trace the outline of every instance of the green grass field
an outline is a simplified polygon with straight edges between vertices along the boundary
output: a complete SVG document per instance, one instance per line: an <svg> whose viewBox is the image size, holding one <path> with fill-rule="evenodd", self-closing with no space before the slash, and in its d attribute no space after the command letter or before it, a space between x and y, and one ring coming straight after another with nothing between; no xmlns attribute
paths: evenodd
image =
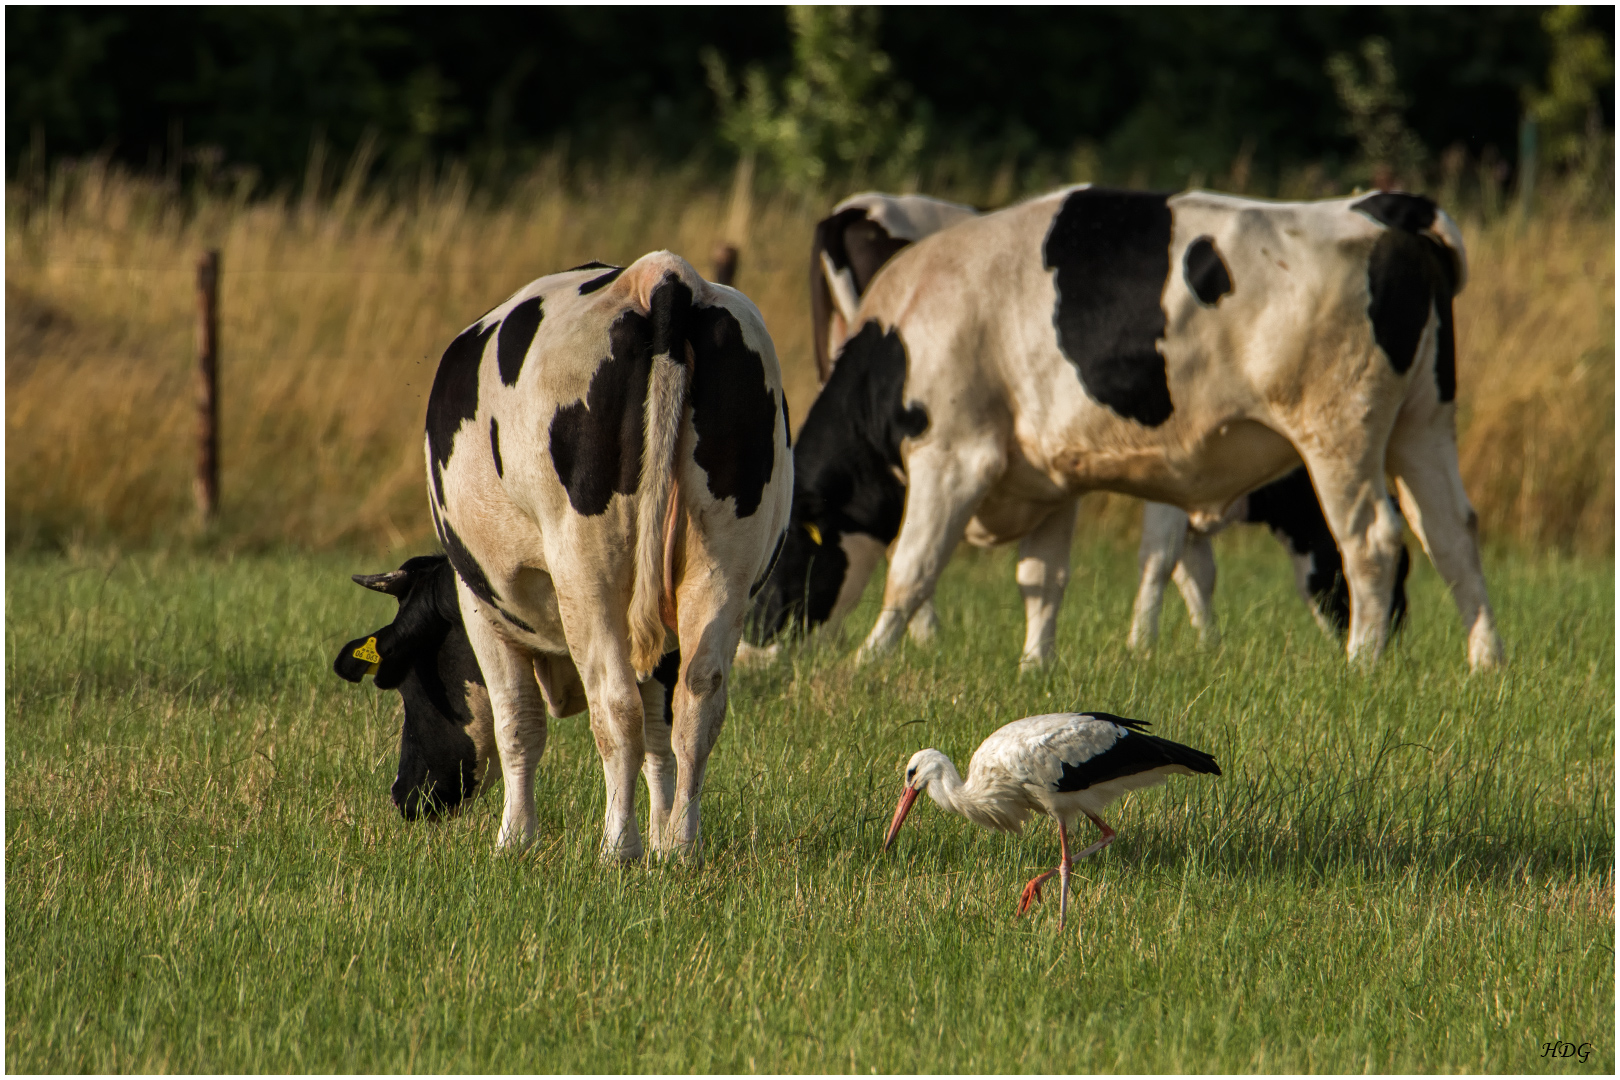
<svg viewBox="0 0 1620 1080"><path fill-rule="evenodd" d="M336 555L11 555L6 580L6 1066L12 1071L1543 1071L1614 1072L1614 585L1612 564L1494 553L1486 566L1512 665L1504 673L1469 678L1455 609L1426 561L1414 569L1412 627L1374 674L1350 671L1293 595L1290 574L1274 543L1252 535L1220 539L1223 649L1200 653L1172 593L1157 655L1142 661L1124 652L1135 553L1081 539L1052 669L1023 679L1014 674L1023 629L1009 551L959 556L940 587L941 641L857 672L849 654L876 613L873 589L845 639L804 646L776 668L738 673L704 797L704 866L601 867L602 776L585 717L554 722L540 781L541 842L524 857L494 855L498 791L445 825L405 825L387 799L396 755L398 695L341 683L328 668L338 645L389 620L394 603L346 581L395 562ZM1214 753L1225 776L1181 778L1115 806L1120 842L1077 867L1069 932L1058 935L1055 889L1030 918L1011 918L1022 883L1058 858L1055 828L1036 820L1021 839L979 830L922 802L890 855L878 852L907 756L933 744L962 765L983 735L1018 716L1081 706L1152 720L1158 733ZM1551 1040L1592 1044L1587 1062L1541 1058Z"/></svg>

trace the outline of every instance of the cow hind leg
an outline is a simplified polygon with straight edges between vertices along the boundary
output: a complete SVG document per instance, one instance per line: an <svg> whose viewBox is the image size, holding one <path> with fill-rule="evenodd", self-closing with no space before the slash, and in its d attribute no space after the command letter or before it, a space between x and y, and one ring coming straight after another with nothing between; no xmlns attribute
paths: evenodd
<svg viewBox="0 0 1620 1080"><path fill-rule="evenodd" d="M631 665L629 637L622 596L616 601L611 588L580 587L556 577L560 612L571 653L582 682L589 708L590 727L603 767L605 790L604 831L600 855L606 863L635 861L644 853L635 808L637 778L645 759L646 705Z"/></svg>
<svg viewBox="0 0 1620 1080"><path fill-rule="evenodd" d="M981 499L1004 468L1004 456L998 444L987 444L952 449L925 447L912 452L907 471L909 480L903 523L893 551L885 585L883 608L875 625L857 654L856 663L865 663L893 648L918 608L932 596L935 585Z"/></svg>
<svg viewBox="0 0 1620 1080"><path fill-rule="evenodd" d="M1401 548L1402 526L1388 499L1379 455L1315 450L1302 453L1330 529L1343 557L1345 579L1349 587L1351 613L1346 655L1354 662L1369 663L1378 659L1387 642L1391 599Z"/></svg>
<svg viewBox="0 0 1620 1080"><path fill-rule="evenodd" d="M504 639L463 594L462 609L464 626L486 683L491 705L494 734L502 771L505 800L502 821L497 838L497 849L524 848L534 840L538 830L534 790L536 772L547 738L547 712L535 674L532 654Z"/></svg>
<svg viewBox="0 0 1620 1080"><path fill-rule="evenodd" d="M1479 555L1477 517L1468 499L1461 480L1454 441L1446 431L1426 430L1412 431L1398 428L1390 447L1390 470L1395 474L1402 512L1452 593L1468 637L1468 660L1473 671L1502 665L1505 653L1495 623Z"/></svg>
<svg viewBox="0 0 1620 1080"><path fill-rule="evenodd" d="M1139 548L1140 579L1127 644L1132 651L1147 652L1157 639L1165 588L1182 556L1189 530L1189 518L1178 507L1146 501L1143 513L1142 537Z"/></svg>
<svg viewBox="0 0 1620 1080"><path fill-rule="evenodd" d="M1207 648L1217 648L1220 641L1220 634L1213 606L1213 595L1216 583L1216 567L1210 535L1195 530L1190 532L1172 576L1188 610L1190 622L1198 633L1200 644Z"/></svg>
<svg viewBox="0 0 1620 1080"><path fill-rule="evenodd" d="M669 735L676 764L674 797L667 828L655 839L662 854L695 862L702 857L700 798L709 757L719 738L727 709L730 664L740 634L747 601L748 578L723 571L712 557L698 548L702 538L688 534L686 576L676 595L682 663L673 698L673 729Z"/></svg>
<svg viewBox="0 0 1620 1080"><path fill-rule="evenodd" d="M1069 499L1052 511L1036 528L1020 542L1016 579L1024 600L1026 619L1026 640L1020 662L1020 671L1029 671L1041 667L1051 659L1054 649L1058 613L1070 574L1070 557L1078 500Z"/></svg>
<svg viewBox="0 0 1620 1080"><path fill-rule="evenodd" d="M650 679L640 686L644 716L644 758L642 771L648 787L650 808L648 834L653 850L662 850L674 800L677 775L677 765L671 741L672 694L656 679Z"/></svg>

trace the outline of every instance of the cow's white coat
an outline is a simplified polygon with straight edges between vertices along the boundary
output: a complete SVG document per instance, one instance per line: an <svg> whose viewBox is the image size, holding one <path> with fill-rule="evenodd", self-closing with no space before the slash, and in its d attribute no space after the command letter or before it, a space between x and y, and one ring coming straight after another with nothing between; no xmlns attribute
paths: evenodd
<svg viewBox="0 0 1620 1080"><path fill-rule="evenodd" d="M582 296L577 287L606 271L594 269L551 275L526 286L478 322L487 327L526 298L544 296L543 317L515 385L504 386L495 362L496 336L491 334L480 366L477 414L460 428L444 473L444 517L487 577L505 611L531 628L519 628L457 578L465 628L487 682L506 793L498 847L530 843L537 831L533 780L546 741L547 715L566 716L587 705L607 783L604 858L635 859L643 853L634 806L637 769L644 769L651 795L650 834L654 850L695 854L700 840L698 801L706 762L724 719L728 675L752 584L762 576L788 518L793 469L782 411L776 408L773 470L756 512L739 520L732 499L715 500L693 455L695 437L689 405L676 418L673 470L678 486L673 578L678 630L668 644L682 649L672 729L662 721L663 689L632 666L631 607L637 576L639 496L614 493L604 514L584 516L572 507L549 454L549 430L558 408L584 399L600 362L610 354L609 327L626 309L647 313L650 293L670 273L689 285L699 306L722 306L740 322L746 344L762 357L766 386L779 404L783 391L776 352L758 311L741 292L706 282L681 258L663 251L640 258L608 286ZM499 420L503 473L497 475L489 437L491 416ZM662 514L653 533L662 539ZM664 418L647 416L648 429Z"/></svg>
<svg viewBox="0 0 1620 1080"><path fill-rule="evenodd" d="M881 615L859 653L864 661L892 647L935 583L958 539L990 544L1027 538L1019 575L1039 597L1025 606L1039 616L1055 608L1067 570L1068 541L1041 535L1043 526L1086 490L1112 490L1179 507L1200 527L1216 524L1238 496L1285 473L1303 458L1344 561L1353 604L1347 651L1352 658L1374 659L1386 644L1388 604L1400 545L1400 525L1385 496L1385 472L1395 475L1402 511L1452 591L1468 634L1468 658L1475 668L1497 665L1503 656L1479 561L1475 520L1456 465L1453 402L1440 402L1434 371L1439 316L1432 311L1409 371L1397 374L1376 343L1368 314L1367 257L1384 227L1340 201L1272 203L1199 192L1172 196L1171 267L1197 236L1212 236L1226 261L1236 288L1213 309L1198 302L1178 271L1169 276L1161 300L1168 322L1163 347L1174 413L1153 429L1121 417L1089 396L1056 341L1054 275L1042 265L1042 244L1069 188L989 215L964 220L899 252L873 281L853 322L898 330L909 357L903 404L927 408L929 429L901 445L908 481L904 522L893 548ZM1454 226L1441 214L1433 231L1464 259ZM1042 652L1035 618L1029 640Z"/></svg>

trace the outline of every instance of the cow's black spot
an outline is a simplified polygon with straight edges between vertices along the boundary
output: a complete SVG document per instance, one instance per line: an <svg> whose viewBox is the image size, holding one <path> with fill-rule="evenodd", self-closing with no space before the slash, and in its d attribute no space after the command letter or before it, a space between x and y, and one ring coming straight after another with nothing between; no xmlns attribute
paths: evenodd
<svg viewBox="0 0 1620 1080"><path fill-rule="evenodd" d="M747 346L739 321L724 307L698 308L691 313L690 338L694 352L694 367L690 397L697 439L693 457L706 474L709 492L715 499L733 498L738 519L754 514L774 470L776 402L766 382L762 356Z"/></svg>
<svg viewBox="0 0 1620 1080"><path fill-rule="evenodd" d="M910 241L894 237L880 224L870 218L865 208L853 207L827 218L817 226L816 239L824 248L836 269L851 271L857 295L862 295L879 269L898 251L909 245Z"/></svg>
<svg viewBox="0 0 1620 1080"><path fill-rule="evenodd" d="M789 408L786 394L784 389L781 405L784 427L784 432L786 444L790 450L792 447L792 439L791 422L789 412Z"/></svg>
<svg viewBox="0 0 1620 1080"><path fill-rule="evenodd" d="M1200 236L1189 245L1184 256L1184 271L1187 283L1202 304L1209 306L1216 305L1220 297L1231 292L1233 287L1228 269L1215 246L1213 238L1208 236Z"/></svg>
<svg viewBox="0 0 1620 1080"><path fill-rule="evenodd" d="M1127 728L1112 746L1082 762L1063 762L1062 774L1053 789L1059 792L1080 791L1101 783L1171 765L1181 765L1195 772L1220 775L1219 767L1211 756L1195 749L1143 732L1144 723L1099 712L1085 714Z"/></svg>
<svg viewBox="0 0 1620 1080"><path fill-rule="evenodd" d="M504 477L503 463L500 450L497 419L492 416L490 422L490 438L493 460L498 477Z"/></svg>
<svg viewBox="0 0 1620 1080"><path fill-rule="evenodd" d="M685 363L685 344L689 338L689 327L693 306L693 294L687 285L672 272L666 274L650 295L648 303L652 330L652 352L655 357L664 357L671 363Z"/></svg>
<svg viewBox="0 0 1620 1080"><path fill-rule="evenodd" d="M1436 219L1436 204L1427 197L1399 192L1378 192L1352 205L1352 209L1358 211L1388 227L1415 234L1430 227Z"/></svg>
<svg viewBox="0 0 1620 1080"><path fill-rule="evenodd" d="M442 471L452 452L455 436L462 424L475 416L478 403L478 371L486 342L499 324L493 324L480 330L476 323L459 334L442 356L429 397L426 425L435 492L439 505L444 506Z"/></svg>
<svg viewBox="0 0 1620 1080"><path fill-rule="evenodd" d="M497 606L499 597L481 567L468 550L449 522L439 515L435 515L435 522L439 537L452 567L474 595L492 606Z"/></svg>
<svg viewBox="0 0 1620 1080"><path fill-rule="evenodd" d="M828 326L835 310L821 257L824 251L836 270L848 270L853 278L856 296L863 294L878 270L895 253L908 245L909 241L893 237L880 225L869 218L864 208L852 207L822 220L816 227L812 246L810 276L812 297L813 343L819 372L825 377L830 364L829 355Z"/></svg>
<svg viewBox="0 0 1620 1080"><path fill-rule="evenodd" d="M1375 243L1369 259L1368 274L1370 298L1368 310L1377 344L1383 349L1394 371L1402 375L1410 368L1433 305L1429 268L1422 241L1408 233L1386 230Z"/></svg>
<svg viewBox="0 0 1620 1080"><path fill-rule="evenodd" d="M511 309L502 323L497 340L497 363L503 386L513 386L518 380L526 355L543 318L542 297L536 296L521 302Z"/></svg>
<svg viewBox="0 0 1620 1080"><path fill-rule="evenodd" d="M596 260L594 260L569 268L568 272L572 272L593 269L621 269L613 264L610 264Z"/></svg>
<svg viewBox="0 0 1620 1080"><path fill-rule="evenodd" d="M1351 207L1390 229L1376 242L1369 263L1370 313L1377 341L1398 373L1404 373L1411 365L1432 302L1440 320L1434 376L1440 401L1455 400L1455 342L1452 305L1461 271L1458 254L1427 232L1437 218L1437 204L1424 196L1385 191L1358 201Z"/></svg>
<svg viewBox="0 0 1620 1080"><path fill-rule="evenodd" d="M1054 218L1043 246L1043 266L1055 272L1056 303L1053 317L1060 349L1076 368L1087 394L1119 415L1152 428L1163 423L1173 412L1164 357L1157 349L1167 326L1160 299L1170 271L1171 216L1166 195L1091 188L1071 192Z"/></svg>
<svg viewBox="0 0 1620 1080"><path fill-rule="evenodd" d="M825 388L811 406L794 452L795 478L791 517L776 564L751 609L747 633L752 644L765 644L782 632L826 622L850 567L840 540L849 533L870 536L886 545L896 537L904 510L905 488L895 471L901 468L901 440L921 435L930 425L926 409L903 402L908 356L897 330L885 332L872 320L851 337Z"/></svg>
<svg viewBox="0 0 1620 1080"><path fill-rule="evenodd" d="M1267 525L1294 555L1311 559L1306 586L1316 606L1341 638L1348 632L1350 617L1350 596L1341 556L1304 465L1248 494L1245 522ZM1410 566L1410 555L1403 544L1391 597L1390 622L1397 630L1404 622L1408 602L1404 585Z"/></svg>
<svg viewBox="0 0 1620 1080"><path fill-rule="evenodd" d="M584 400L557 408L549 428L550 452L555 469L574 509L587 517L604 513L614 493L633 494L638 488L644 442L645 404L653 353L653 326L648 317L628 310L616 318L609 331L610 355L597 366Z"/></svg>
<svg viewBox="0 0 1620 1080"><path fill-rule="evenodd" d="M590 294L601 289L612 283L623 272L623 268L614 267L606 273L581 284L577 290L580 295Z"/></svg>
<svg viewBox="0 0 1620 1080"><path fill-rule="evenodd" d="M681 660L679 649L665 653L653 671L653 678L661 684L664 690L663 701L663 719L666 724L673 726L673 695L677 684Z"/></svg>

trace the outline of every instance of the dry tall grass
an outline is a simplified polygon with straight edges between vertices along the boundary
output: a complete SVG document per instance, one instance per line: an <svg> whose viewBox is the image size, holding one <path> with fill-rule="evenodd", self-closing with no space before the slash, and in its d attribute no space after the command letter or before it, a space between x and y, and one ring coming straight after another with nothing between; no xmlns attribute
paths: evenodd
<svg viewBox="0 0 1620 1080"><path fill-rule="evenodd" d="M453 172L404 200L368 194L351 178L330 198L178 199L145 182L93 164L59 175L44 196L9 192L6 243L6 498L8 546L60 543L75 538L142 544L185 533L192 513L194 268L200 250L221 247L221 536L233 544L357 545L384 548L432 544L423 495L420 424L438 355L460 327L536 276L595 258L621 263L660 246L685 254L704 271L715 242L728 235L743 248L737 283L762 309L782 357L794 418L802 419L815 393L805 279L810 232L826 203L782 194L748 198L687 173L584 176L553 163L493 205ZM1612 217L1552 209L1528 221L1465 222L1473 279L1459 303L1461 439L1465 475L1489 537L1607 555L1613 547L1614 258ZM1136 516L1123 499L1098 508L1105 527L1122 528ZM982 200L985 192L940 192Z"/></svg>

